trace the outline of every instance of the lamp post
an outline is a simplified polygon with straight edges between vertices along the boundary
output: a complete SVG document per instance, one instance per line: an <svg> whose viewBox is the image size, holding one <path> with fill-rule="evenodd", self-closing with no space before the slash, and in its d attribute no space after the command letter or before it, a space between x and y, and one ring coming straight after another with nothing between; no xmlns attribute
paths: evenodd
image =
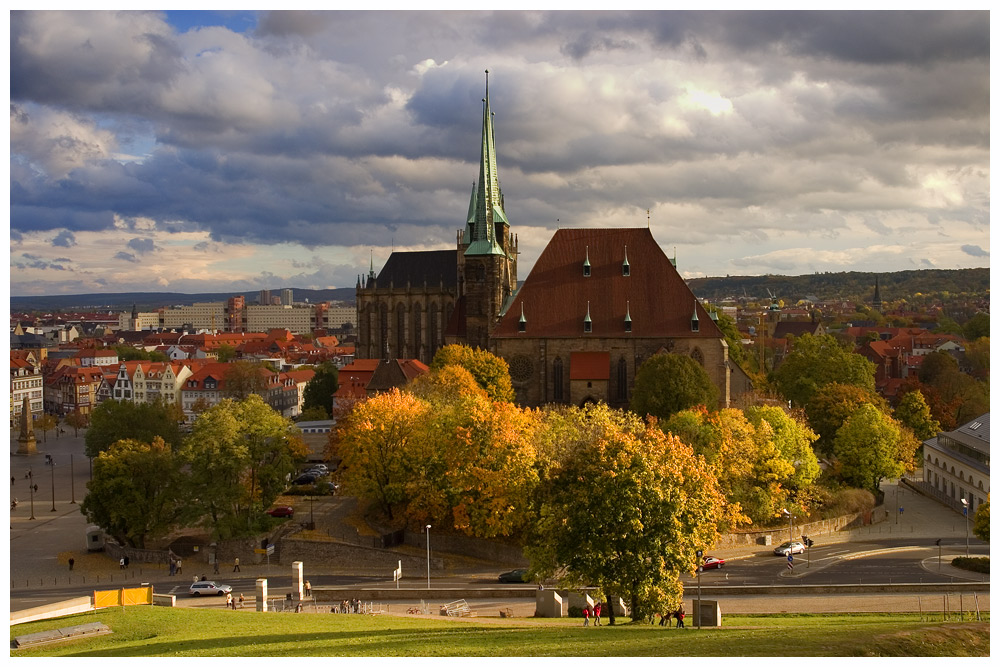
<svg viewBox="0 0 1000 667"><path fill-rule="evenodd" d="M33 473L29 468L28 474L29 482L30 504L30 520L35 520L34 511L33 500L34 488Z"/></svg>
<svg viewBox="0 0 1000 667"><path fill-rule="evenodd" d="M699 630L701 626L701 616L702 612L701 607L701 591L700 576L702 572L704 563L702 559L703 551L699 549L695 552L698 559L697 575L698 593L698 608L695 617L696 626Z"/></svg>
<svg viewBox="0 0 1000 667"><path fill-rule="evenodd" d="M54 483L54 472L55 464L53 460L50 464L51 495L52 503L52 507L50 511L54 512L57 511L55 506Z"/></svg>
<svg viewBox="0 0 1000 667"><path fill-rule="evenodd" d="M966 523L966 540L967 544L966 555L968 557L970 556L969 535L969 503L966 498L962 498L961 502L963 506L963 514L965 515Z"/></svg>
<svg viewBox="0 0 1000 667"><path fill-rule="evenodd" d="M429 532L431 525L429 524L425 526L426 538L427 562L427 589L430 590L430 555Z"/></svg>
<svg viewBox="0 0 1000 667"><path fill-rule="evenodd" d="M792 536L793 528L793 516L791 512L787 509L783 509L783 514L788 516L789 522L789 538L788 557L789 567L791 567L792 560L793 556L793 540Z"/></svg>

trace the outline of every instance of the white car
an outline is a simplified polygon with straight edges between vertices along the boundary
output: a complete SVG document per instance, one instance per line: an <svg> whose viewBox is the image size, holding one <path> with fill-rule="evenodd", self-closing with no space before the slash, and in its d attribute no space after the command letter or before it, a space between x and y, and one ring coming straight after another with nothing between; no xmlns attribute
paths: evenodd
<svg viewBox="0 0 1000 667"><path fill-rule="evenodd" d="M189 592L191 596L212 595L221 596L232 592L232 587L224 584L218 584L213 581L199 581L194 583L190 587Z"/></svg>
<svg viewBox="0 0 1000 667"><path fill-rule="evenodd" d="M805 547L803 543L798 541L794 541L790 542L785 542L774 549L774 554L780 556L788 556L789 554L804 553L805 551Z"/></svg>

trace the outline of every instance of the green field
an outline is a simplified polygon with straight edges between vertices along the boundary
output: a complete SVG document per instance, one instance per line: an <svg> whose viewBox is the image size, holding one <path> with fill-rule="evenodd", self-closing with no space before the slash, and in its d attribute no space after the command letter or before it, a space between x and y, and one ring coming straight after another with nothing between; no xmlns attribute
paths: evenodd
<svg viewBox="0 0 1000 667"><path fill-rule="evenodd" d="M477 656L722 656L989 656L989 618L980 623L922 619L916 614L744 616L726 616L725 627L699 630L625 624L583 628L579 619L476 619L461 621L435 618L325 614L254 613L219 610L131 607L13 626L10 637L97 621L107 624L114 634L10 652L14 656L236 656Z"/></svg>

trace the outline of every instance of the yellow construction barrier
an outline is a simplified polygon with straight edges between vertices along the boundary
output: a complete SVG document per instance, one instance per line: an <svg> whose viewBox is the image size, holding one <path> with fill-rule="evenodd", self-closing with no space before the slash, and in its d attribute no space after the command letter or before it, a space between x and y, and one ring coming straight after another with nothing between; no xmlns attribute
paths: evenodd
<svg viewBox="0 0 1000 667"><path fill-rule="evenodd" d="M113 590L94 591L94 609L116 606L151 605L153 601L153 587L141 587L139 588L125 588Z"/></svg>

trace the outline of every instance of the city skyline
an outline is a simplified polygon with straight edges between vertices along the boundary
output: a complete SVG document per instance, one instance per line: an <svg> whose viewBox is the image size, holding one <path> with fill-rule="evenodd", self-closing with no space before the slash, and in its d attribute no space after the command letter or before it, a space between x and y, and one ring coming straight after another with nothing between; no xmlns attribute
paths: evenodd
<svg viewBox="0 0 1000 667"><path fill-rule="evenodd" d="M496 128L498 168L512 230L520 238L519 280L523 280L558 227L648 227L684 277L989 267L989 12L112 12L25 12L10 14L11 64L11 295L138 291L239 292L279 286L312 289L349 287L372 266L378 272L392 250L450 249L464 221L477 168L486 68Z"/></svg>

